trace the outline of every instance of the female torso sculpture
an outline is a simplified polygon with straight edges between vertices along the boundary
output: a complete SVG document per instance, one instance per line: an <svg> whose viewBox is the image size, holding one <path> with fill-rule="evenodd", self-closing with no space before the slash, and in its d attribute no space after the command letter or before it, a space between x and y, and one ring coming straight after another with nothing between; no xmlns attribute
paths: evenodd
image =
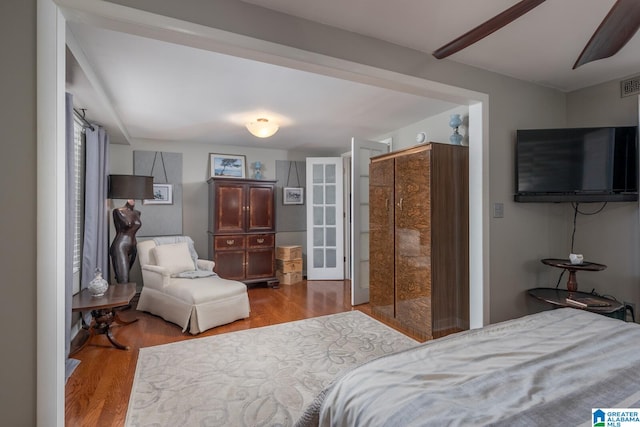
<svg viewBox="0 0 640 427"><path fill-rule="evenodd" d="M116 235L110 247L110 253L115 276L117 283L125 283L129 282L129 272L135 260L137 253L137 243L135 235L141 225L140 216L140 212L134 209L135 204L135 200L127 200L127 203L122 207L113 210L113 218L116 231Z"/></svg>

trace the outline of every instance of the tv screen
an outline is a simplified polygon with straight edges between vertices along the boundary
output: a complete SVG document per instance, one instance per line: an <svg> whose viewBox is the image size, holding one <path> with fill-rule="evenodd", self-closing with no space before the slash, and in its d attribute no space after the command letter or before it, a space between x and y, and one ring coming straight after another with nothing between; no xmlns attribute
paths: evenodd
<svg viewBox="0 0 640 427"><path fill-rule="evenodd" d="M637 156L637 127L602 127L597 128L547 129L536 129L518 130L516 138L516 191L515 200L523 202L564 202L633 201L638 199Z"/></svg>

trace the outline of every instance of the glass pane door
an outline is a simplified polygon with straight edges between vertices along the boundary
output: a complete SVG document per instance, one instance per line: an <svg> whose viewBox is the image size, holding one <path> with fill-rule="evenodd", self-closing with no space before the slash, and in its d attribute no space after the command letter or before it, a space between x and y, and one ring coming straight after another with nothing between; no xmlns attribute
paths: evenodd
<svg viewBox="0 0 640 427"><path fill-rule="evenodd" d="M342 280L344 276L343 224L342 175L341 158L307 158L307 190L309 194L307 200L307 280Z"/></svg>

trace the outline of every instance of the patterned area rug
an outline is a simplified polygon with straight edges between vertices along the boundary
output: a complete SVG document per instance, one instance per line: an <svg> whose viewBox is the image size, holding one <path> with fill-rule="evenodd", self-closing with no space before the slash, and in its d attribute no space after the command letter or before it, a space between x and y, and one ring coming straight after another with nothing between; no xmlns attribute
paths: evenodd
<svg viewBox="0 0 640 427"><path fill-rule="evenodd" d="M292 426L319 391L345 370L377 357L417 345L415 341L358 311L343 313L146 348L140 350L126 421L128 426Z"/></svg>

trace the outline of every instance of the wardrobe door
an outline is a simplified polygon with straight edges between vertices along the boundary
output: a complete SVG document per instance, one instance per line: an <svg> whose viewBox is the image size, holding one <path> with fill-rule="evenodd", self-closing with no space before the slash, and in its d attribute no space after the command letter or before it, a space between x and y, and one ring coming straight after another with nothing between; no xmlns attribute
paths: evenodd
<svg viewBox="0 0 640 427"><path fill-rule="evenodd" d="M394 242L394 158L383 160L375 161L370 164L370 181L369 185L370 199L370 304L374 312L387 318L394 318L395 314L394 293L394 256L393 252Z"/></svg>
<svg viewBox="0 0 640 427"><path fill-rule="evenodd" d="M411 330L431 337L431 192L431 172L430 168L431 150L396 157L395 165L395 261L396 269L395 283L396 319Z"/></svg>
<svg viewBox="0 0 640 427"><path fill-rule="evenodd" d="M275 251L273 247L269 248L259 249L247 249L246 256L246 279L250 280L275 277Z"/></svg>
<svg viewBox="0 0 640 427"><path fill-rule="evenodd" d="M258 232L275 231L274 203L274 186L271 184L261 184L251 183L247 185L247 208L248 213L247 232Z"/></svg>
<svg viewBox="0 0 640 427"><path fill-rule="evenodd" d="M214 229L210 231L217 233L241 233L245 231L245 187L243 183L225 182L216 182L214 189Z"/></svg>

